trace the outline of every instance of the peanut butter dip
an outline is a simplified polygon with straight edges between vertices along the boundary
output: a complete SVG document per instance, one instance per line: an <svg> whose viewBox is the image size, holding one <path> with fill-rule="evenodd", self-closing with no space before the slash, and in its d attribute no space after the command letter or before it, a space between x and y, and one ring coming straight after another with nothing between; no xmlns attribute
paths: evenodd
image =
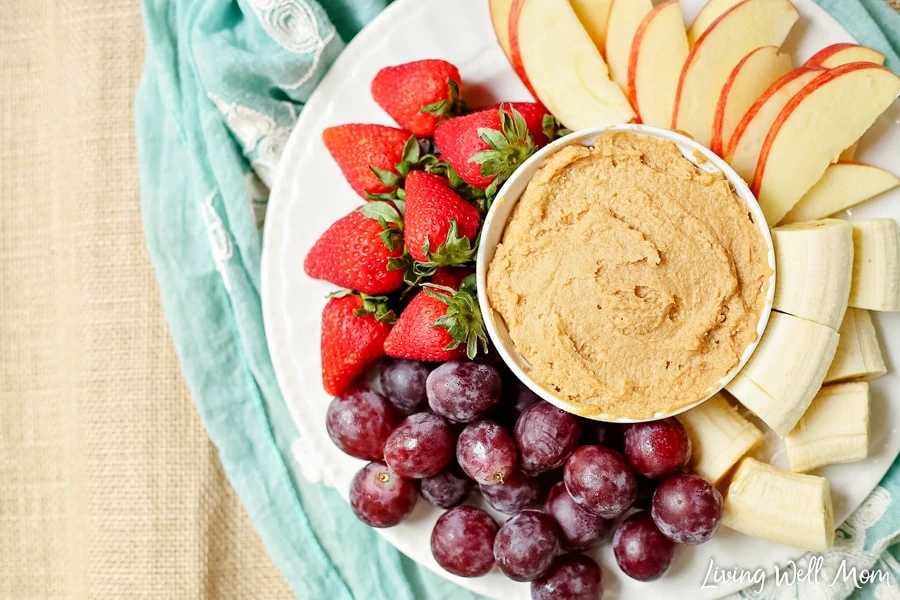
<svg viewBox="0 0 900 600"><path fill-rule="evenodd" d="M531 366L530 375L540 385L573 405L575 412L623 418L647 418L691 404L706 396L739 362L743 351L757 338L756 327L764 307L770 274L767 243L745 205L722 174L708 174L689 162L672 142L620 131L599 137L593 147L567 146L551 157L533 178L514 209L487 273L487 296L493 308L503 317L516 348Z"/></svg>

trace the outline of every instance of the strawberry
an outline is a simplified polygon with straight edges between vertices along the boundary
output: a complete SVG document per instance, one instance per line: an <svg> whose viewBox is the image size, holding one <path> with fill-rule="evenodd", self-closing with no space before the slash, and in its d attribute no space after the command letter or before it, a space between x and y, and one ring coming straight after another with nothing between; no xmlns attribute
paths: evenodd
<svg viewBox="0 0 900 600"><path fill-rule="evenodd" d="M521 113L537 146L542 147L551 141L569 134L572 130L566 129L540 102L504 102L489 107L493 109L503 108L508 111L515 109Z"/></svg>
<svg viewBox="0 0 900 600"><path fill-rule="evenodd" d="M371 93L376 103L395 120L397 124L421 138L432 138L435 127L441 120L461 114L465 111L465 104L461 98L462 84L458 69L452 64L443 60L432 59L415 61L381 69L376 75L371 84Z"/></svg>
<svg viewBox="0 0 900 600"><path fill-rule="evenodd" d="M382 194L394 191L401 183L396 166L403 161L405 148L410 141L410 133L401 129L376 124L346 124L325 129L322 135L325 145L353 189L364 198L369 199L369 194Z"/></svg>
<svg viewBox="0 0 900 600"><path fill-rule="evenodd" d="M457 290L465 278L473 274L475 270L465 267L449 267L446 266L437 268L430 280L431 284L450 288Z"/></svg>
<svg viewBox="0 0 900 600"><path fill-rule="evenodd" d="M523 117L527 125L529 131L535 143L539 148L549 143L549 138L544 129L545 117L553 118L552 116L542 104L535 102L504 102L488 108L495 110L501 108L509 112L516 109Z"/></svg>
<svg viewBox="0 0 900 600"><path fill-rule="evenodd" d="M502 108L485 110L450 119L439 124L435 130L434 141L440 152L440 158L448 163L465 182L477 189L485 190L488 197L492 197L503 183L537 148L523 115L515 109L508 111Z"/></svg>
<svg viewBox="0 0 900 600"><path fill-rule="evenodd" d="M336 285L369 294L384 294L399 289L404 283L404 265L401 260L403 249L400 231L400 215L394 207L386 202L371 202L346 215L331 225L316 242L304 260L304 271L312 278L326 280Z"/></svg>
<svg viewBox="0 0 900 600"><path fill-rule="evenodd" d="M473 359L479 350L487 351L487 340L480 310L472 287L463 285L459 291L446 287L429 284L416 294L402 312L384 343L385 352L391 357L428 361L447 361L467 356Z"/></svg>
<svg viewBox="0 0 900 600"><path fill-rule="evenodd" d="M474 244L481 222L480 214L476 208L464 200L450 188L448 180L438 175L421 171L411 171L407 177L405 191L405 238L407 250L414 260L442 265L453 265L468 262L474 255Z"/></svg>
<svg viewBox="0 0 900 600"><path fill-rule="evenodd" d="M387 310L382 297L361 296L345 290L333 294L323 310L320 348L321 352L323 385L328 394L338 395L347 390L358 376L384 355L384 343L389 334L394 316L393 312Z"/></svg>

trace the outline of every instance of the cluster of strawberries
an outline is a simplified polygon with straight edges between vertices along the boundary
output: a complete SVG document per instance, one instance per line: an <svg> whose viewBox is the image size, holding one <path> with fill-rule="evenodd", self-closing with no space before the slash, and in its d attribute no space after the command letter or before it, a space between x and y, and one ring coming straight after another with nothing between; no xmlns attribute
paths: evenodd
<svg viewBox="0 0 900 600"><path fill-rule="evenodd" d="M507 102L471 112L462 98L463 85L457 68L445 60L422 60L382 69L371 82L373 98L401 128L372 124L346 124L325 129L322 139L351 187L367 202L332 224L317 241L305 259L304 268L309 277L326 280L344 289L332 295L323 312L321 344L323 383L327 392L336 395L346 390L361 373L383 356L440 362L475 355L487 342L475 292L473 266L483 217L499 187L538 148L563 132L556 121L539 103Z"/></svg>

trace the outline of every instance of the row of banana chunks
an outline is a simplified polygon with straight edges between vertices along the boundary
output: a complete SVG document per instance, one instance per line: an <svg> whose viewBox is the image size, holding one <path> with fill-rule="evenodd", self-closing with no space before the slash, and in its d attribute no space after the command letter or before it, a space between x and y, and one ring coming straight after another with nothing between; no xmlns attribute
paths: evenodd
<svg viewBox="0 0 900 600"><path fill-rule="evenodd" d="M828 218L773 228L777 276L773 314L759 345L746 366L725 389L781 437L790 471L754 459L752 454L765 434L720 395L679 416L694 442L693 469L713 482L722 483L737 463L725 494L724 525L743 533L811 551L824 551L832 547L834 522L830 485L827 478L803 473L826 465L859 461L867 457L869 442L869 381L888 372L869 311L900 311L900 226L892 218L853 222Z"/></svg>

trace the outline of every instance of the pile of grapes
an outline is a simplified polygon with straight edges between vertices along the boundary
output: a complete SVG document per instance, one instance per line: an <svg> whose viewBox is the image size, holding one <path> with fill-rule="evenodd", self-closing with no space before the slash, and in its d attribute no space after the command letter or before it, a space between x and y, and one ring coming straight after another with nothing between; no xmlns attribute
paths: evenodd
<svg viewBox="0 0 900 600"><path fill-rule="evenodd" d="M335 444L348 455L371 461L354 477L350 492L351 507L359 519L373 527L389 527L400 523L413 509L420 495L436 507L447 509L434 526L430 542L434 559L448 572L465 577L483 576L496 566L510 579L531 582L533 599L596 600L603 594L603 573L594 560L579 553L594 548L613 532L612 541L616 563L625 574L639 581L657 580L669 569L679 544L696 545L711 539L721 524L722 495L705 479L685 471L692 445L683 426L675 418L624 426L581 419L539 399L508 372L492 353L480 361L454 361L438 364L397 359L383 366L378 377L381 392L359 387L335 398L327 411L327 429ZM511 517L501 525L489 513L476 506L475 487L488 505Z"/></svg>

